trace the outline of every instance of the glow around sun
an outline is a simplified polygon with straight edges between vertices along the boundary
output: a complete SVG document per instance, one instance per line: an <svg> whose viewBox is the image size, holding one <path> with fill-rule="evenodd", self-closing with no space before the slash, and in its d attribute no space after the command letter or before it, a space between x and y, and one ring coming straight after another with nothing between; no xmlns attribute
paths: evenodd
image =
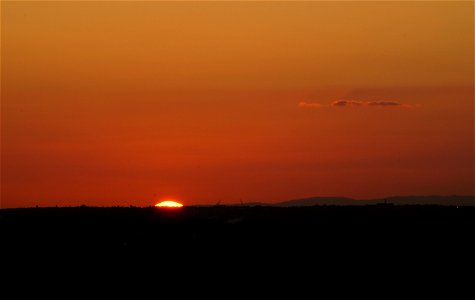
<svg viewBox="0 0 475 300"><path fill-rule="evenodd" d="M155 203L155 207L166 208L178 208L183 207L183 204L180 203L175 201L167 200L168 201L163 201L156 204Z"/></svg>

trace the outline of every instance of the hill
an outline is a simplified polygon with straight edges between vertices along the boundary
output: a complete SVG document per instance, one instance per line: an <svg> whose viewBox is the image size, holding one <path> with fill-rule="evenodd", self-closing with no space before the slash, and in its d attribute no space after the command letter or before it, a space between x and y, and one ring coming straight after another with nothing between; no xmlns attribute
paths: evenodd
<svg viewBox="0 0 475 300"><path fill-rule="evenodd" d="M372 205L378 205L382 204L393 205L432 205L455 206L475 206L475 196L461 196L453 195L451 196L398 196L381 198L377 199L361 200L345 197L314 197L290 200L276 203L273 204L256 202L252 203L245 203L246 206L266 206L289 207L321 206L335 205L336 206L349 206Z"/></svg>

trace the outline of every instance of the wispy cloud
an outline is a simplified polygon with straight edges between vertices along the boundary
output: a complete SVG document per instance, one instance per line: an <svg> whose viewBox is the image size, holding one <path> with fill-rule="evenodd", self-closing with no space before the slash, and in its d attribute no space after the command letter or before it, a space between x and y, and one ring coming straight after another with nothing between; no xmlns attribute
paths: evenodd
<svg viewBox="0 0 475 300"><path fill-rule="evenodd" d="M415 106L408 104L404 104L398 101L390 101L386 100L376 101L370 101L348 100L335 100L330 105L326 105L314 102L310 103L302 101L297 105L302 108L310 108L333 107L339 108L350 107L383 107L387 108L394 107L398 107L409 108Z"/></svg>
<svg viewBox="0 0 475 300"><path fill-rule="evenodd" d="M331 106L338 107L356 106L361 106L365 104L364 102L352 100L336 100L338 101L334 101Z"/></svg>
<svg viewBox="0 0 475 300"><path fill-rule="evenodd" d="M322 107L322 105L318 103L309 103L302 101L300 101L298 106L304 108L318 108Z"/></svg>
<svg viewBox="0 0 475 300"><path fill-rule="evenodd" d="M372 101L367 103L368 106L402 106L404 105L397 101Z"/></svg>

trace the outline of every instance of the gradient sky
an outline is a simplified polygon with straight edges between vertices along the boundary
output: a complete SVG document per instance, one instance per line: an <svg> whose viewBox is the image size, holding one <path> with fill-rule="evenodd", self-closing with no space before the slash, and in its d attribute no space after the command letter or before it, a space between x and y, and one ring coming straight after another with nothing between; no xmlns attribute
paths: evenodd
<svg viewBox="0 0 475 300"><path fill-rule="evenodd" d="M237 203L241 200L270 202L313 196L343 196L366 198L394 195L449 194L473 194L474 32L473 2L121 2L2 2L1 39L2 152L1 207L89 205L150 205L163 198L174 198L189 204Z"/></svg>

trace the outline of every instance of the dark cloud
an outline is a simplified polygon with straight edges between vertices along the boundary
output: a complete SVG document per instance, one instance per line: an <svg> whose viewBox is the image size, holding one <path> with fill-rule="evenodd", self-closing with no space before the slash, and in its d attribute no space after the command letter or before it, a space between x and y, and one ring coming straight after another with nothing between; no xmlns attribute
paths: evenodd
<svg viewBox="0 0 475 300"><path fill-rule="evenodd" d="M394 101L372 101L367 103L368 106L401 106L402 104L400 102Z"/></svg>
<svg viewBox="0 0 475 300"><path fill-rule="evenodd" d="M310 108L333 107L342 107L340 108L347 107L397 107L410 108L415 106L408 104L403 104L398 101L381 100L375 101L371 101L349 100L337 100L329 105L323 105L319 103L308 103L303 101L298 104L299 107L304 108Z"/></svg>
<svg viewBox="0 0 475 300"><path fill-rule="evenodd" d="M355 106L359 106L364 105L364 103L360 101L350 100L337 100L332 103L332 106L337 107Z"/></svg>
<svg viewBox="0 0 475 300"><path fill-rule="evenodd" d="M412 105L404 104L403 104L398 101L389 101L385 100L381 101L367 101L347 100L338 100L333 102L331 106L336 107L348 107L352 106L365 107L403 107L407 108L412 107Z"/></svg>

